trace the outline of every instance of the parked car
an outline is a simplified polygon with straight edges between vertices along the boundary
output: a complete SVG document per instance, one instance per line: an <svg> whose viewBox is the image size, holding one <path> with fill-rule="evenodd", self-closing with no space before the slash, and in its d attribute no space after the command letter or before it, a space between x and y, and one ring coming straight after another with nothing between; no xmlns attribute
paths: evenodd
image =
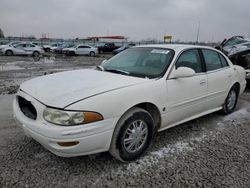
<svg viewBox="0 0 250 188"><path fill-rule="evenodd" d="M61 54L65 51L62 50L66 49L71 48L75 46L75 44L63 44L62 46L58 47L52 51L56 52L55 53Z"/></svg>
<svg viewBox="0 0 250 188"><path fill-rule="evenodd" d="M112 52L120 47L121 46L117 46L113 43L106 43L102 46L98 46L97 49L98 47L98 53L100 54L106 52Z"/></svg>
<svg viewBox="0 0 250 188"><path fill-rule="evenodd" d="M2 50L3 53L8 56L17 55L28 55L39 56L39 55L44 53L44 50L40 47L31 43L23 42L24 43L19 43L12 46L7 47L3 49Z"/></svg>
<svg viewBox="0 0 250 188"><path fill-rule="evenodd" d="M116 158L122 161L131 161L141 156L151 143L155 132L161 131L210 113L220 110L227 114L233 112L237 103L238 97L245 89L245 70L241 67L233 64L224 54L217 50L209 47L188 45L145 45L131 48L115 56L93 69L87 69L61 72L32 79L21 84L13 104L14 114L27 135L32 137L50 151L59 156L68 157L91 154L101 152L108 151Z"/></svg>
<svg viewBox="0 0 250 188"><path fill-rule="evenodd" d="M79 45L77 45L69 48L65 48L63 49L63 53L69 55L85 55L94 56L96 55L98 51L96 50L98 49L92 46L81 44Z"/></svg>
<svg viewBox="0 0 250 188"><path fill-rule="evenodd" d="M246 69L247 75L247 80L250 86L250 39L245 38L241 36L235 36L228 39L224 39L224 40L219 46L215 47L220 50L228 56L229 58L233 63L234 64L239 65Z"/></svg>
<svg viewBox="0 0 250 188"><path fill-rule="evenodd" d="M13 42L8 43L4 45L0 45L0 54L4 52L2 50L5 48L10 47L21 42L16 41L13 41Z"/></svg>
<svg viewBox="0 0 250 188"><path fill-rule="evenodd" d="M43 45L43 47L44 51L48 52L52 51L52 52L56 49L63 46L63 43L52 43L48 45Z"/></svg>
<svg viewBox="0 0 250 188"><path fill-rule="evenodd" d="M135 46L135 44L128 44L126 45L125 45L121 47L114 50L113 53L115 55L133 46Z"/></svg>

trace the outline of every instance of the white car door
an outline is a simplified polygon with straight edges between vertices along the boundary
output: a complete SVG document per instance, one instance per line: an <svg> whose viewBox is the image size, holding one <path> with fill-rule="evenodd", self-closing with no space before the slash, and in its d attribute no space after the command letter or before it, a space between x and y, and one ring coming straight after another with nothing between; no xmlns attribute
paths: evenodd
<svg viewBox="0 0 250 188"><path fill-rule="evenodd" d="M29 54L33 54L35 47L35 45L31 44L26 44L25 49L24 47L25 53L31 55Z"/></svg>
<svg viewBox="0 0 250 188"><path fill-rule="evenodd" d="M26 45L27 44L18 44L14 46L13 49L13 53L16 55L21 55L25 54L25 50L24 49Z"/></svg>
<svg viewBox="0 0 250 188"><path fill-rule="evenodd" d="M203 54L206 66L208 81L208 94L207 99L208 101L207 106L211 109L221 106L222 106L225 100L230 88L232 84L232 79L234 72L233 67L230 67L227 62L225 58L219 53L213 50L207 49L202 49L202 54Z"/></svg>
<svg viewBox="0 0 250 188"><path fill-rule="evenodd" d="M84 53L84 47L85 46L81 45L77 47L75 51L76 54L79 55L83 55Z"/></svg>
<svg viewBox="0 0 250 188"><path fill-rule="evenodd" d="M200 55L197 49L191 49L183 52L182 53L177 60L173 68L172 73L179 67L186 67L190 68L194 70L196 74L194 76L190 77L171 79L172 78L167 79L166 83L167 87L167 112L163 120L164 124L167 126L181 121L203 112L207 109L204 105L206 101L207 89L207 77L205 71L204 65L202 63Z"/></svg>

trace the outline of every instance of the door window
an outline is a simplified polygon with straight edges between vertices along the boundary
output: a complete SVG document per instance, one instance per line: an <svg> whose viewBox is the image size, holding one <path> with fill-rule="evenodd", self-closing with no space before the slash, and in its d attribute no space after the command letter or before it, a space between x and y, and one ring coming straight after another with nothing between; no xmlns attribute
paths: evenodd
<svg viewBox="0 0 250 188"><path fill-rule="evenodd" d="M187 67L192 69L197 73L203 72L202 71L202 66L198 50L196 49L191 49L193 50L188 50L182 53L175 65L176 69L180 67Z"/></svg>
<svg viewBox="0 0 250 188"><path fill-rule="evenodd" d="M202 49L202 51L206 65L206 67L207 71L211 71L219 69L223 67L221 60L218 53L215 51L206 49Z"/></svg>
<svg viewBox="0 0 250 188"><path fill-rule="evenodd" d="M225 67L229 66L227 60L220 54L219 54L221 62L223 67Z"/></svg>

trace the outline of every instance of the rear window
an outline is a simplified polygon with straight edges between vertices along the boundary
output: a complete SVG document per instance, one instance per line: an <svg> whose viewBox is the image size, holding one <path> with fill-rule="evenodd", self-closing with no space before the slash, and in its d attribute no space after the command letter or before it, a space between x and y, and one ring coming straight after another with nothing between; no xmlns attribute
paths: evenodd
<svg viewBox="0 0 250 188"><path fill-rule="evenodd" d="M219 56L223 67L225 67L229 66L227 61L220 53Z"/></svg>
<svg viewBox="0 0 250 188"><path fill-rule="evenodd" d="M219 54L215 51L206 49L202 49L202 51L206 65L206 67L207 71L211 71L219 69L223 67Z"/></svg>

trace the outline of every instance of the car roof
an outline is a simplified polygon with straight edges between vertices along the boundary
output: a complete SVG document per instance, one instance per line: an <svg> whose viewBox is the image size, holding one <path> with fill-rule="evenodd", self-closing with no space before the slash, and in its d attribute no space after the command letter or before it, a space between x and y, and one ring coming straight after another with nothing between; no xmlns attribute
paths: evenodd
<svg viewBox="0 0 250 188"><path fill-rule="evenodd" d="M155 48L153 47L161 48L172 49L176 51L181 51L186 49L195 48L203 48L215 50L217 49L211 47L205 46L196 45L182 44L151 44L149 45L141 45L133 47L133 48L142 47L151 47Z"/></svg>

